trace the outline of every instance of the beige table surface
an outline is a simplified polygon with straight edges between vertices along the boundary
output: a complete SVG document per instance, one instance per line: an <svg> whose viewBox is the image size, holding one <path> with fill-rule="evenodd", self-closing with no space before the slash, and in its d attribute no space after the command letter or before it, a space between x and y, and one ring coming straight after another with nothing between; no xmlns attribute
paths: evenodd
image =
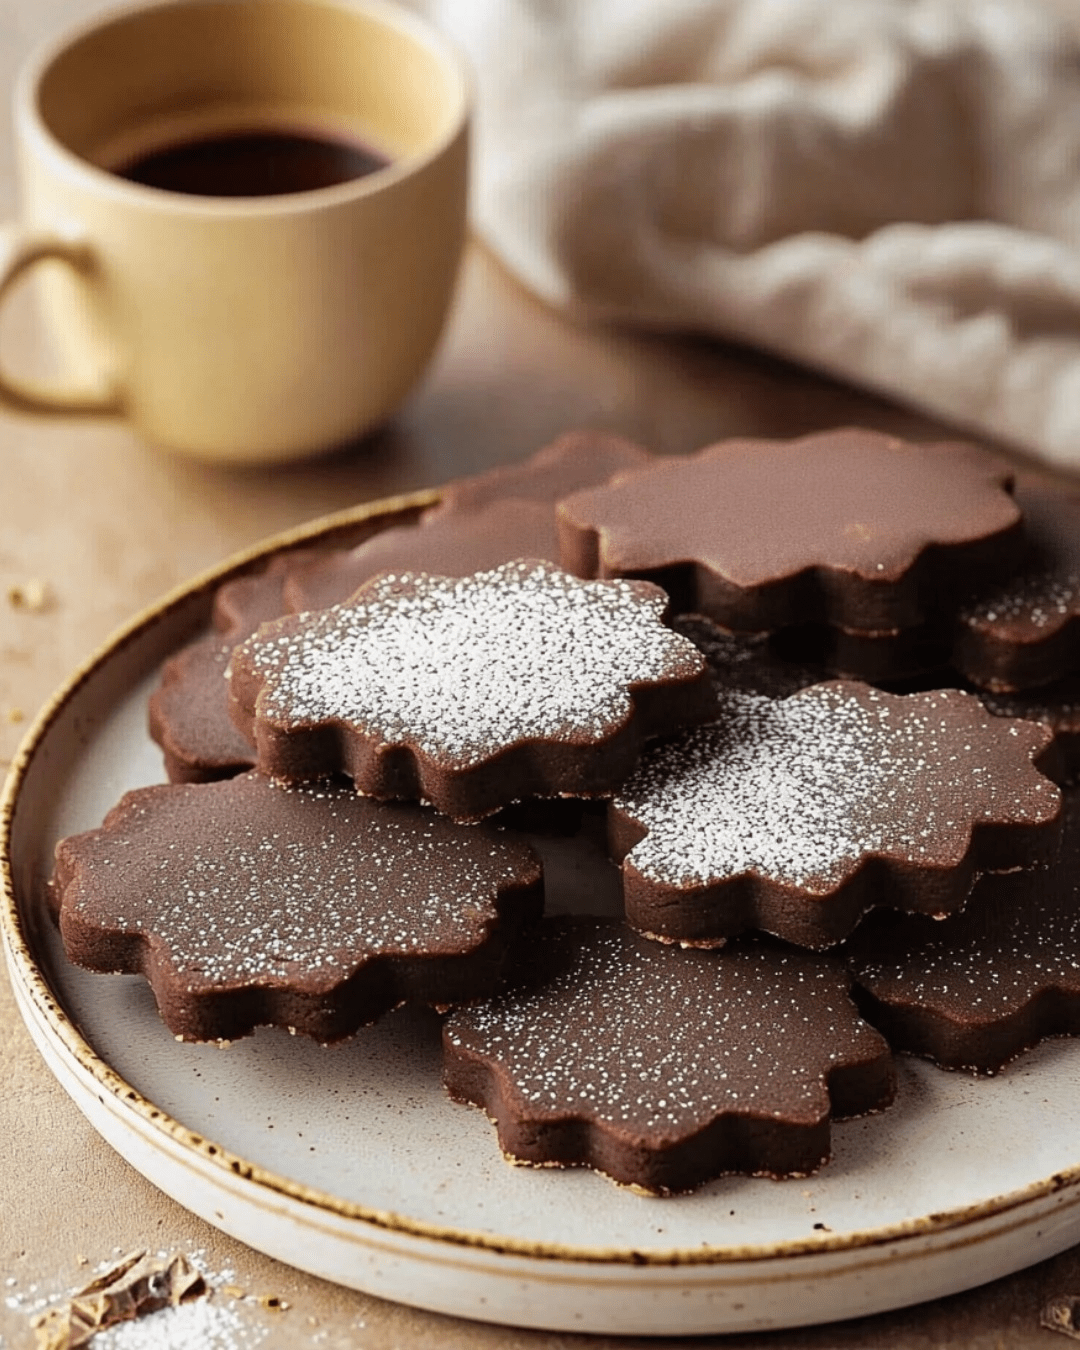
<svg viewBox="0 0 1080 1350"><path fill-rule="evenodd" d="M570 425L606 427L637 437L660 452L681 452L730 434L787 435L850 421L920 436L941 429L906 411L759 356L703 341L670 341L574 328L531 301L482 248L471 247L451 327L430 374L389 431L324 461L271 472L230 472L183 463L141 443L117 423L0 417L0 762L9 762L27 721L64 677L133 612L204 567L273 532L343 506L520 458ZM298 1274L220 1235L159 1193L97 1137L44 1067L17 1016L6 976L0 974L0 1347L31 1346L28 1314L49 1298L73 1290L97 1265L133 1248L196 1254L217 1281L247 1291L245 1299L219 1291L214 1300L235 1314L225 1345L249 1344L242 1331L265 1346L372 1347L608 1347L657 1343L536 1333L473 1324L399 1307ZM1080 1290L1079 1249L994 1285L917 1309L824 1328L693 1342L738 1347L1025 1347L1063 1343L1038 1326L1038 1312L1048 1297ZM60 22L91 7L82 0L0 0L0 88L6 89L27 47ZM33 316L22 307L0 325L4 353L13 361L37 359ZM0 210L14 207L9 128L0 125ZM48 601L39 611L17 607L8 593L33 581L46 582ZM268 1312L259 1295L284 1298L288 1311Z"/></svg>

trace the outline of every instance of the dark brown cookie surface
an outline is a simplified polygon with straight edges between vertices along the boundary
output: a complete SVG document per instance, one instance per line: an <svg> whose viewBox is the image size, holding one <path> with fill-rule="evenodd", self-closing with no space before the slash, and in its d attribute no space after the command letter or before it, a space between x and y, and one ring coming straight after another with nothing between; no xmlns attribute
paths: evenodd
<svg viewBox="0 0 1080 1350"><path fill-rule="evenodd" d="M645 448L621 436L596 430L570 430L519 463L499 466L476 475L452 480L442 491L439 504L432 510L431 515L447 512L473 512L484 509L497 501L513 498L545 503L553 507L559 499L583 488L606 482L616 474L640 468L653 458Z"/></svg>
<svg viewBox="0 0 1080 1350"><path fill-rule="evenodd" d="M294 549L274 556L262 570L233 579L222 584L215 593L212 614L213 628L232 642L240 641L254 633L260 624L281 616L288 609L285 589L289 577L294 570L324 556L315 549Z"/></svg>
<svg viewBox="0 0 1080 1350"><path fill-rule="evenodd" d="M1015 498L1022 509L1030 553L1018 573L961 608L952 660L955 666L978 687L1004 692L1019 690L1050 682L1080 671L1080 495L1032 477L1018 479Z"/></svg>
<svg viewBox="0 0 1080 1350"><path fill-rule="evenodd" d="M100 828L60 842L52 892L68 957L91 970L143 974L152 986L163 1019L175 1036L195 1040L235 1039L262 1024L284 1025L322 1041L338 1040L405 1000L443 1005L474 997L498 984L510 934L539 917L542 900L541 864L525 842L484 826L458 826L424 807L380 804L357 796L348 785L324 783L287 789L253 772L219 783L148 787L127 794Z"/></svg>
<svg viewBox="0 0 1080 1350"><path fill-rule="evenodd" d="M264 570L225 582L215 593L212 615L213 632L181 649L163 665L160 683L151 696L148 710L150 735L162 749L167 776L171 782L210 782L242 772L254 765L254 747L238 732L229 715L225 673L234 647L255 632L260 624L285 614L284 586L289 570L319 556L307 550L293 550L273 558Z"/></svg>
<svg viewBox="0 0 1080 1350"><path fill-rule="evenodd" d="M1020 513L1010 494L1013 472L988 451L960 443L911 444L876 432L849 429L815 434L790 442L728 440L687 458L660 460L609 485L576 493L559 504L564 565L583 575L647 577L670 591L675 609L700 612L733 630L772 631L794 623L819 622L864 632L893 631L920 625L951 606L978 581L1009 574L1022 549Z"/></svg>
<svg viewBox="0 0 1080 1350"><path fill-rule="evenodd" d="M348 599L362 584L382 572L427 572L444 576L461 577L497 566L518 557L534 557L558 563L559 547L553 507L541 501L511 499L494 502L472 513L440 513L427 516L418 525L390 528L351 550L335 552L313 558L291 570L284 586L284 607L279 613L323 609Z"/></svg>
<svg viewBox="0 0 1080 1350"><path fill-rule="evenodd" d="M581 430L567 432L520 463L495 467L480 474L451 481L442 490L439 503L425 514L418 525L391 528L349 551L336 551L292 570L285 589L287 612L324 608L345 600L363 583L381 571L423 571L461 577L523 556L559 561L559 541L554 511L557 499L579 489L605 482L618 472L640 467L652 459L645 449L621 437L602 432Z"/></svg>
<svg viewBox="0 0 1080 1350"><path fill-rule="evenodd" d="M820 668L778 656L769 634L733 634L701 615L683 613L672 620L672 628L693 642L706 659L716 690L721 697L728 693L739 692L781 698L821 681L825 677Z"/></svg>
<svg viewBox="0 0 1080 1350"><path fill-rule="evenodd" d="M979 692L980 699L990 712L997 716L1042 722L1053 734L1053 756L1048 756L1044 770L1059 782L1070 783L1080 781L1080 676L1075 675L1022 692L1010 693Z"/></svg>
<svg viewBox="0 0 1080 1350"><path fill-rule="evenodd" d="M665 595L647 583L580 580L541 560L521 560L461 579L407 573L376 577L345 605L277 620L235 650L230 677L232 716L257 746L259 768L276 777L293 781L341 771L353 779L359 791L381 798L423 798L457 819L478 818L525 796L606 795L628 774L646 737L705 717L714 702L705 662L693 644L664 627Z"/></svg>
<svg viewBox="0 0 1080 1350"><path fill-rule="evenodd" d="M1080 799L1075 791L1067 795L1061 851L1047 868L980 878L962 912L937 923L920 915L870 913L840 950L860 988L860 1003L896 1049L918 1054L947 1067L991 1074L1046 1037L1080 1034Z"/></svg>
<svg viewBox="0 0 1080 1350"><path fill-rule="evenodd" d="M804 1175L819 1168L830 1156L830 1120L883 1108L894 1093L890 1058L883 1040L856 1015L842 967L829 959L748 939L717 953L652 944L616 921L552 919L542 923L530 945L531 971L522 987L451 1014L444 1027L445 1080L452 1098L482 1106L496 1123L500 1146L512 1160L541 1165L590 1166L620 1183L656 1193L684 1192L722 1174Z"/></svg>
<svg viewBox="0 0 1080 1350"><path fill-rule="evenodd" d="M996 719L972 695L952 690L898 696L852 682L828 682L777 700L736 691L722 701L719 720L647 749L638 768L609 804L609 834L614 856L622 858L627 919L638 930L667 940L707 945L754 927L811 949L829 947L849 933L865 909L878 903L935 914L961 907L978 872L1031 864L1052 847L1060 810L1060 791L1032 765L1051 739L1040 724Z"/></svg>
<svg viewBox="0 0 1080 1350"><path fill-rule="evenodd" d="M237 642L212 634L176 652L162 667L161 680L149 701L149 730L154 741L161 747L168 781L176 783L210 782L230 777L254 766L255 748L238 730L229 715L225 674Z"/></svg>

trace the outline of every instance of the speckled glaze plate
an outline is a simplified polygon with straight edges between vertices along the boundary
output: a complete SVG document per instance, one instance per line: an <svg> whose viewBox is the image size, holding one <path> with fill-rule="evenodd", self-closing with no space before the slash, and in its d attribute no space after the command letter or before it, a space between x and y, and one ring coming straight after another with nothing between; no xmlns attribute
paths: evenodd
<svg viewBox="0 0 1080 1350"><path fill-rule="evenodd" d="M438 1025L433 1015L399 1012L331 1050L269 1030L224 1050L175 1043L159 1021L146 985L138 978L91 976L67 965L43 906L42 891L57 838L96 825L126 788L163 780L160 754L146 733L146 701L162 660L206 625L214 586L273 553L301 544L341 545L415 513L431 495L367 506L277 538L197 579L133 621L59 691L29 731L6 784L2 815L3 926L8 962L22 1014L48 1065L103 1137L160 1188L211 1223L272 1256L331 1280L395 1300L466 1317L544 1328L637 1334L694 1334L788 1326L856 1316L944 1295L1003 1275L1080 1242L1080 1143L1074 1123L1080 1084L1080 1042L1050 1041L992 1080L978 1081L902 1058L898 1102L888 1113L836 1126L834 1161L813 1179L781 1182L730 1177L676 1199L645 1199L587 1172L507 1167L484 1115L449 1103L440 1088ZM596 860L565 843L546 845L549 888L565 906L611 906Z"/></svg>

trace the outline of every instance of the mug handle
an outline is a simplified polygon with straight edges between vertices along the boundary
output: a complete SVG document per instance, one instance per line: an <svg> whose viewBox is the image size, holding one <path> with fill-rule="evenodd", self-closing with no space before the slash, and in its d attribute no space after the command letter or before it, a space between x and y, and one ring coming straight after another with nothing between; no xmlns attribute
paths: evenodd
<svg viewBox="0 0 1080 1350"><path fill-rule="evenodd" d="M84 243L56 234L37 233L17 224L0 225L0 305L23 274L38 263L46 260L61 261L84 275L92 266L92 254ZM57 414L117 413L121 411L119 391L110 388L94 389L67 389L12 374L0 364L0 405L21 412Z"/></svg>

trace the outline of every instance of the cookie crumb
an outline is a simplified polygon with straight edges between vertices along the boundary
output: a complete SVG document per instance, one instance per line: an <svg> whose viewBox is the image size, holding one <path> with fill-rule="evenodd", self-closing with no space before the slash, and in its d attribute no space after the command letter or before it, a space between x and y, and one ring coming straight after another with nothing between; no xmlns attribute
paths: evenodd
<svg viewBox="0 0 1080 1350"><path fill-rule="evenodd" d="M37 578L31 578L24 582L10 585L7 591L8 602L13 609L33 613L39 613L51 608L53 598L50 588L44 580Z"/></svg>
<svg viewBox="0 0 1080 1350"><path fill-rule="evenodd" d="M207 1285L202 1275L182 1253L167 1259L153 1258L143 1249L128 1254L102 1271L88 1284L74 1293L64 1305L51 1308L30 1318L39 1350L76 1350L91 1343L97 1333L122 1322L129 1322L170 1306L174 1307L207 1294Z"/></svg>
<svg viewBox="0 0 1080 1350"><path fill-rule="evenodd" d="M1040 1311L1039 1324L1042 1328L1058 1332L1074 1339L1080 1340L1080 1295L1061 1295L1049 1300Z"/></svg>

